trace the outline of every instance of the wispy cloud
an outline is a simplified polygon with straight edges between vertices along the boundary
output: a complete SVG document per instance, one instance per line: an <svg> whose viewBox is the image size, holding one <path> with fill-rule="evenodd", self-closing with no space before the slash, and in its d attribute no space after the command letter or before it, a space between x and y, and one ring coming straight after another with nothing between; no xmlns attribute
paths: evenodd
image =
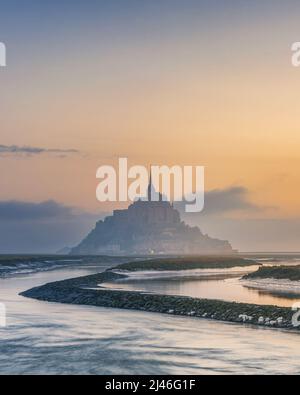
<svg viewBox="0 0 300 395"><path fill-rule="evenodd" d="M78 154L79 152L78 150L72 149L58 149L46 148L27 146L9 145L11 146L5 145L1 145L0 143L0 156L15 155L21 155L30 156L46 154L51 154L57 156L64 156L74 154Z"/></svg>

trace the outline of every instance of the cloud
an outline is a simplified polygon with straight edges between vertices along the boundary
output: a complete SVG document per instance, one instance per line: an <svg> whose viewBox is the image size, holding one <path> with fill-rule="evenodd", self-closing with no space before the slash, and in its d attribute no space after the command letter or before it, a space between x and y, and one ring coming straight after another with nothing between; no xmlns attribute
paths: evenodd
<svg viewBox="0 0 300 395"><path fill-rule="evenodd" d="M107 214L100 212L101 213L86 212L78 208L64 205L52 200L39 203L18 201L0 201L0 253L53 253L66 246L75 246L88 234L98 220L104 218Z"/></svg>
<svg viewBox="0 0 300 395"><path fill-rule="evenodd" d="M53 253L67 246L72 247L78 244L90 231L95 225L96 220L89 217L79 216L74 216L70 218L53 220L46 218L40 221L35 220L19 221L0 221L0 253L24 254L25 253L31 254L36 253Z"/></svg>
<svg viewBox="0 0 300 395"><path fill-rule="evenodd" d="M205 196L205 205L204 214L216 214L233 211L241 211L239 210L248 211L259 211L263 208L249 201L248 196L249 191L244 187L239 186L237 187L232 187L225 189L217 189L207 192Z"/></svg>
<svg viewBox="0 0 300 395"><path fill-rule="evenodd" d="M24 155L29 156L45 154L51 154L61 156L65 156L71 154L76 154L80 152L74 149L52 149L36 147L26 146L21 146L13 145L9 146L5 145L0 145L0 156L13 155Z"/></svg>
<svg viewBox="0 0 300 395"><path fill-rule="evenodd" d="M270 214L269 209L277 209L273 207L261 206L254 203L249 199L249 190L242 186L236 186L223 189L217 189L206 192L205 197L205 206L203 212L190 214L185 212L184 202L176 205L181 213L182 219L192 226L199 226L203 233L214 237L230 241L233 247L241 251L294 251L299 250L298 243L300 235L300 218L291 219L289 218L264 218L265 213Z"/></svg>
<svg viewBox="0 0 300 395"><path fill-rule="evenodd" d="M204 216L202 217L194 217L193 226L199 226L204 233L214 237L229 240L234 248L240 251L272 251L283 252L292 251L297 252L300 250L299 246L300 232L300 218L233 218L221 216Z"/></svg>
<svg viewBox="0 0 300 395"><path fill-rule="evenodd" d="M204 210L198 215L210 215L210 216L223 214L225 213L237 211L245 211L250 212L261 211L265 208L257 205L249 201L248 196L249 192L246 188L241 186L240 186L223 189L217 189L209 191L205 193L205 201ZM185 207L185 203L179 203L175 205L182 213Z"/></svg>
<svg viewBox="0 0 300 395"><path fill-rule="evenodd" d="M37 203L17 201L0 201L0 221L34 221L57 218L66 218L71 216L73 210L71 207L65 206L54 201L50 200L45 202Z"/></svg>

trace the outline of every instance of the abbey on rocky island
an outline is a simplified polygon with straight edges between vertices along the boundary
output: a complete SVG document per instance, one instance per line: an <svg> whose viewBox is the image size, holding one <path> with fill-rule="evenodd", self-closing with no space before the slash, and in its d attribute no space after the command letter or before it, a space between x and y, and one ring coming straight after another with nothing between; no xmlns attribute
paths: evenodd
<svg viewBox="0 0 300 395"><path fill-rule="evenodd" d="M103 221L99 221L96 225L95 229L76 247L72 249L71 254L76 255L94 255L101 254L124 255L144 255L153 254L157 255L162 254L168 255L175 254L193 255L218 254L233 254L234 252L229 242L211 238L207 235L204 235L198 227L191 227L182 221L179 213L170 202L163 201L161 196L159 201L138 201L129 206L127 210L117 210ZM151 186L149 185L149 195L151 192Z"/></svg>

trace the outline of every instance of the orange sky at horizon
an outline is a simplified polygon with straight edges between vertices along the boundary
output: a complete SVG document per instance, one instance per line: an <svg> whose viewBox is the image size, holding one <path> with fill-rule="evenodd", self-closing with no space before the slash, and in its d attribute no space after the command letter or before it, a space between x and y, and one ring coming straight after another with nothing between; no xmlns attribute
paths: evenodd
<svg viewBox="0 0 300 395"><path fill-rule="evenodd" d="M160 34L146 32L144 36L114 37L114 46L100 35L93 38L91 31L86 32L86 47L82 37L76 45L71 37L55 44L50 53L43 51L25 59L0 74L0 83L6 99L1 100L1 144L79 150L80 154L59 158L46 154L23 157L9 156L1 157L1 200L41 201L51 199L90 211L109 209L114 206L102 206L96 199L96 168L106 164L117 164L118 157L128 157L131 164L148 165L152 163L163 165L202 165L206 167L206 190L225 189L231 186L244 186L249 192L249 201L266 209L258 212L235 214L275 218L288 217L300 217L300 155L300 120L298 107L300 87L300 69L292 68L290 45L299 39L297 16L286 18L274 13L269 21L262 16L255 22L245 17L231 26L229 22L202 27L195 22L178 26L176 18Z"/></svg>

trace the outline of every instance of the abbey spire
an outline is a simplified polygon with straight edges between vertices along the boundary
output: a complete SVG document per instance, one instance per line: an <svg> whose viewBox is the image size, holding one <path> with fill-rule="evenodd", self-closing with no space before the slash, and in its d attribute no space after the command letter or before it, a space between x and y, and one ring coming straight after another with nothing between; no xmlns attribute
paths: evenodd
<svg viewBox="0 0 300 395"><path fill-rule="evenodd" d="M150 175L148 189L148 202L152 201L152 186L153 188L152 183L152 165L150 165Z"/></svg>

